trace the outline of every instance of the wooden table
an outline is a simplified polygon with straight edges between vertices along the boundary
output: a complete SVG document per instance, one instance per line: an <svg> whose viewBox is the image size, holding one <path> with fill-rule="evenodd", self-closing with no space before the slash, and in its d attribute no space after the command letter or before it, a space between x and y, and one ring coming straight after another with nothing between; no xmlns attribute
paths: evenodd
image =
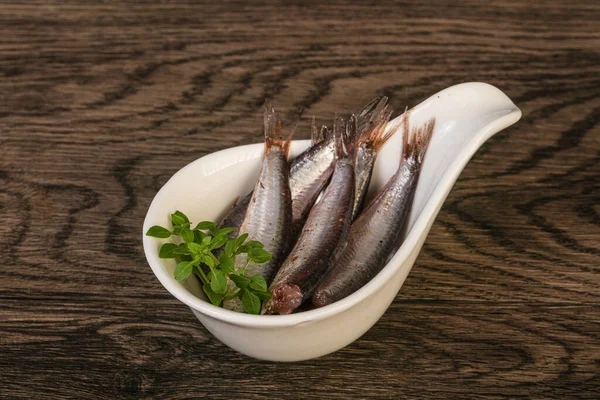
<svg viewBox="0 0 600 400"><path fill-rule="evenodd" d="M274 398L565 399L600 399L600 10L597 2L550 1L538 6L522 0L483 5L476 1L453 4L438 1L366 4L289 2L125 3L53 2L4 3L0 8L0 133L1 165L0 398L78 398L82 399L163 398L268 399ZM187 308L164 290L146 263L141 247L141 224L152 197L174 172L200 156L232 146L261 141L261 105L271 98L289 122L302 106L306 113L297 137L308 137L308 118L313 114L324 123L336 112L349 113L376 95L388 95L397 111L416 104L440 89L464 81L486 81L504 90L524 112L521 122L490 140L467 166L440 213L409 279L384 317L357 342L338 352L313 361L285 364L256 361L229 350L206 331Z"/></svg>

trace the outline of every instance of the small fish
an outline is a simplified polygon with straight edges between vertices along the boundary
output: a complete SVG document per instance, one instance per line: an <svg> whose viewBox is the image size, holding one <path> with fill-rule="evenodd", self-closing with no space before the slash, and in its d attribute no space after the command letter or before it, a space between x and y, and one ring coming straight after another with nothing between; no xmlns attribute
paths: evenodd
<svg viewBox="0 0 600 400"><path fill-rule="evenodd" d="M238 237L239 232L239 228L243 222L245 215L247 209L249 204L252 197L252 192L251 192L242 198L238 197L233 203L230 209L225 216L221 221L220 225L218 226L222 228L227 227L234 228L234 230L228 234L229 238L232 239Z"/></svg>
<svg viewBox="0 0 600 400"><path fill-rule="evenodd" d="M286 141L282 139L280 122L277 115L270 105L266 103L264 112L265 141L264 156L260 173L242 223L239 230L240 234L248 233L249 237L264 244L264 248L272 254L272 259L263 264L250 263L246 271L247 277L259 274L264 277L267 282L271 280L289 248L289 242L291 238L292 216L292 203L289 182L289 167L287 159L293 129ZM238 297L224 302L223 307L227 309L243 312L244 308ZM244 268L247 259L246 254L237 256L235 264L236 269ZM235 288L234 282L228 282L228 289Z"/></svg>
<svg viewBox="0 0 600 400"><path fill-rule="evenodd" d="M245 214L247 208L249 204L252 197L252 193L250 193L242 198L237 198L232 205L230 210L223 219L219 226L222 227L232 227L236 229L236 231L230 233L229 236L231 238L237 238L239 229L243 221Z"/></svg>
<svg viewBox="0 0 600 400"><path fill-rule="evenodd" d="M315 119L313 117L312 130L312 146L298 156L291 162L290 169L290 186L292 198L292 204L293 226L292 231L295 238L300 231L308 215L318 196L328 181L333 171L335 156L335 142L332 135L331 136L324 125L319 132L316 127Z"/></svg>
<svg viewBox="0 0 600 400"><path fill-rule="evenodd" d="M344 298L362 287L381 270L387 257L393 250L399 234L405 222L414 195L421 170L421 166L435 126L435 120L431 119L427 124L409 132L408 115L405 111L403 122L404 127L403 138L403 152L398 170L352 224L345 243L337 254L330 272L318 286L312 298L312 306L322 307Z"/></svg>
<svg viewBox="0 0 600 400"><path fill-rule="evenodd" d="M289 314L302 304L303 300L310 298L318 280L328 267L332 256L339 242L344 239L351 221L353 204L354 188L354 172L352 155L354 148L354 144L356 125L356 117L351 117L345 127L337 117L334 123L334 134L336 145L336 159L332 176L319 202L312 208L296 243L294 247L280 268L270 287L273 298L264 304L262 314Z"/></svg>
<svg viewBox="0 0 600 400"><path fill-rule="evenodd" d="M246 211L252 197L252 192L240 200L239 197L234 201L225 217L221 221L219 225L220 228L229 227L235 229L228 234L229 239L234 239L238 237L240 227L244 219ZM224 246L213 250L214 256L218 259L224 250Z"/></svg>
<svg viewBox="0 0 600 400"><path fill-rule="evenodd" d="M371 178L374 165L378 154L380 150L386 142L395 132L397 127L387 127L387 124L393 111L387 103L387 97L373 99L360 113L358 120L360 125L358 126L359 135L354 165L356 180L353 213L353 219L356 218L362 209L366 196Z"/></svg>

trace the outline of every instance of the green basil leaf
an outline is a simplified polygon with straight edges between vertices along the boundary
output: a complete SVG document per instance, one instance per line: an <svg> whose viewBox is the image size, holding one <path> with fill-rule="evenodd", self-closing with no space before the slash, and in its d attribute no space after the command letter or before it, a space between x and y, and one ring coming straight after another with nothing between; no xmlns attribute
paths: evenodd
<svg viewBox="0 0 600 400"><path fill-rule="evenodd" d="M223 271L227 273L231 273L234 272L234 263L233 258L226 254L226 252L221 254L219 258L220 263L220 267Z"/></svg>
<svg viewBox="0 0 600 400"><path fill-rule="evenodd" d="M180 217L185 221L185 225L189 227L189 224L190 222L187 216L182 212L178 210L174 213L174 214Z"/></svg>
<svg viewBox="0 0 600 400"><path fill-rule="evenodd" d="M270 260L272 256L269 252L261 248L254 247L256 248L250 248L249 254L253 262L257 264L261 264L266 262Z"/></svg>
<svg viewBox="0 0 600 400"><path fill-rule="evenodd" d="M187 246L193 255L198 255L204 254L205 247L201 245L194 242L190 242L192 243L187 243Z"/></svg>
<svg viewBox="0 0 600 400"><path fill-rule="evenodd" d="M217 226L216 225L214 222L207 221L203 221L199 223L198 223L194 229L195 230L207 230Z"/></svg>
<svg viewBox="0 0 600 400"><path fill-rule="evenodd" d="M181 231L181 236L185 242L189 244L190 243L194 242L194 232L188 228L183 227Z"/></svg>
<svg viewBox="0 0 600 400"><path fill-rule="evenodd" d="M244 289L251 283L250 279L244 276L233 274L232 273L229 277L236 285L238 287L242 289Z"/></svg>
<svg viewBox="0 0 600 400"><path fill-rule="evenodd" d="M246 246L249 248L264 248L264 245L260 242L253 240L249 240L251 241L246 242Z"/></svg>
<svg viewBox="0 0 600 400"><path fill-rule="evenodd" d="M207 246L209 245L212 239L211 236L208 236L204 237L202 241L202 245Z"/></svg>
<svg viewBox="0 0 600 400"><path fill-rule="evenodd" d="M257 291L264 292L268 290L268 289L266 281L263 276L257 274L251 277L250 278L251 282L248 287Z"/></svg>
<svg viewBox="0 0 600 400"><path fill-rule="evenodd" d="M175 213L173 214L171 214L171 221L174 227L175 226L184 226L186 225L186 221L182 216Z"/></svg>
<svg viewBox="0 0 600 400"><path fill-rule="evenodd" d="M245 233L241 235L236 239L236 242L235 247L237 248L241 246L247 238L249 234Z"/></svg>
<svg viewBox="0 0 600 400"><path fill-rule="evenodd" d="M214 249L222 247L227 241L227 235L222 235L218 234L220 235L214 237L211 242L210 247L211 250Z"/></svg>
<svg viewBox="0 0 600 400"><path fill-rule="evenodd" d="M239 254L248 253L249 249L246 245L240 245L236 251L236 254Z"/></svg>
<svg viewBox="0 0 600 400"><path fill-rule="evenodd" d="M173 250L174 254L179 255L187 255L191 254L191 252L187 244L183 243L182 243L178 245L176 249Z"/></svg>
<svg viewBox="0 0 600 400"><path fill-rule="evenodd" d="M253 292L261 301L270 300L272 297L272 295L270 291L263 292L253 291Z"/></svg>
<svg viewBox="0 0 600 400"><path fill-rule="evenodd" d="M206 234L199 230L193 230L194 234L194 242L201 244L203 239L207 236Z"/></svg>
<svg viewBox="0 0 600 400"><path fill-rule="evenodd" d="M167 238L171 236L171 232L167 229L160 226L155 225L150 228L149 229L146 234L148 236L160 238Z"/></svg>
<svg viewBox="0 0 600 400"><path fill-rule="evenodd" d="M184 262L186 261L178 263L177 265L174 274L176 280L182 280L188 278L192 271L192 263L190 262Z"/></svg>
<svg viewBox="0 0 600 400"><path fill-rule="evenodd" d="M227 235L230 233L235 231L237 229L229 227L219 228L217 235Z"/></svg>
<svg viewBox="0 0 600 400"><path fill-rule="evenodd" d="M244 308L248 313L253 314L259 314L260 310L260 301L258 297L253 293L249 291L245 291L242 297L242 304Z"/></svg>
<svg viewBox="0 0 600 400"><path fill-rule="evenodd" d="M176 251L178 247L179 246L173 243L166 243L161 246L161 247L159 251L159 258L175 258L176 256L175 250Z"/></svg>
<svg viewBox="0 0 600 400"><path fill-rule="evenodd" d="M229 240L228 240L225 246L225 248L224 253L228 255L230 257L232 257L234 252L235 246L235 240L233 239Z"/></svg>
<svg viewBox="0 0 600 400"><path fill-rule="evenodd" d="M212 258L212 257L207 255L202 258L202 261L206 264L212 269L214 268L214 262Z"/></svg>
<svg viewBox="0 0 600 400"><path fill-rule="evenodd" d="M225 294L227 291L227 280L223 271L211 271L208 277L210 281L210 286L213 291L218 294Z"/></svg>
<svg viewBox="0 0 600 400"><path fill-rule="evenodd" d="M223 300L224 296L223 294L219 294L214 292L211 287L210 284L204 284L203 287L203 291L204 291L211 302L213 304L217 306L219 306Z"/></svg>

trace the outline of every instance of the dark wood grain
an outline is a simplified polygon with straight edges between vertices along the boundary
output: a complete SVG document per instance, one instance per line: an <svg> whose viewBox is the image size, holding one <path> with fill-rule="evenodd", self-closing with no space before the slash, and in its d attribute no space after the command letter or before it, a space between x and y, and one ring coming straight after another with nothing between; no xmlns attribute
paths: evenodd
<svg viewBox="0 0 600 400"><path fill-rule="evenodd" d="M349 2L143 2L4 2L0 7L0 263L0 398L162 398L269 399L273 398L566 399L599 399L600 387L600 7L597 2L548 1L543 4L520 0L483 5L479 2L385 2L353 4ZM486 81L504 90L524 112L521 122L490 140L468 165L440 213L417 263L393 305L378 324L350 347L320 359L294 364L278 364L253 360L229 350L210 335L186 308L163 289L145 262L141 245L141 224L152 197L174 172L194 159L220 149L261 140L260 106L269 97L289 120L301 109L325 122L336 112L351 112L378 93L388 95L397 110L413 105L446 86L467 81ZM308 138L307 122L297 134Z"/></svg>

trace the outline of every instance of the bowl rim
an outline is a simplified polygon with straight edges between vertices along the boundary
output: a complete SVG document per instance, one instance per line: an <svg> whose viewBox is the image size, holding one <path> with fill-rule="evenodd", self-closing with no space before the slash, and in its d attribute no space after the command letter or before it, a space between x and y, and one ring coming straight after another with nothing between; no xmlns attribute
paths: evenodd
<svg viewBox="0 0 600 400"><path fill-rule="evenodd" d="M349 309L378 291L397 273L406 262L423 234L429 232L428 225L433 222L447 195L465 166L480 146L492 136L518 121L522 114L520 109L505 95L512 106L504 115L500 116L481 128L466 144L441 177L433 192L426 200L423 208L397 252L378 274L360 289L343 299L324 307L289 315L254 315L237 312L218 307L195 296L171 277L162 265L157 253L151 254L150 246L156 246L156 239L145 235L151 213L155 207L155 203L163 190L175 181L182 172L198 163L210 161L211 158L220 158L228 153L246 151L253 147L263 147L262 143L239 146L218 151L199 158L184 166L171 177L155 195L145 216L142 228L142 239L144 251L147 261L155 275L164 287L176 298L194 310L206 316L228 323L241 326L266 328L287 327L328 318ZM293 142L308 142L307 140Z"/></svg>

